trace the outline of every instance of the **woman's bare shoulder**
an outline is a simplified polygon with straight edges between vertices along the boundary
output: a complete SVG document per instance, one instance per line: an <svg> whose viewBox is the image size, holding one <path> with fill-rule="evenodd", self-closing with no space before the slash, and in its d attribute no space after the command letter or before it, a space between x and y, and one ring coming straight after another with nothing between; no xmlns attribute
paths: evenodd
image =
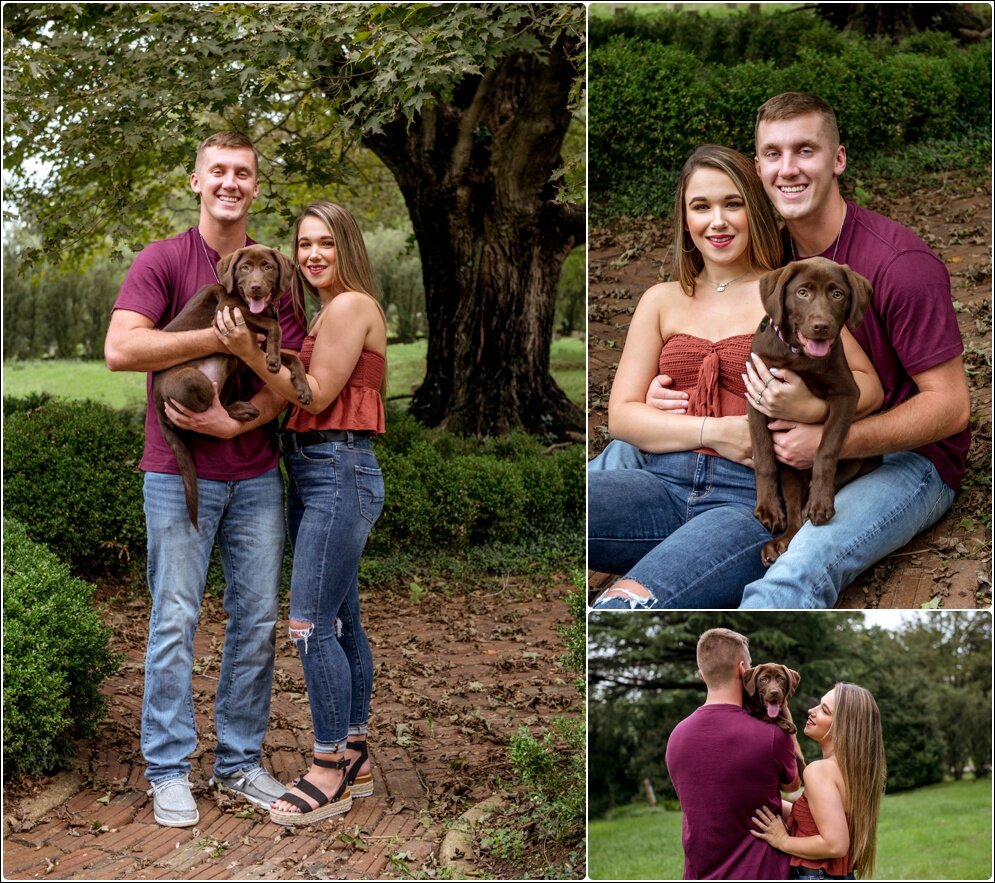
<svg viewBox="0 0 995 883"><path fill-rule="evenodd" d="M830 757L810 762L806 766L803 775L803 781L808 786L814 784L836 783L842 781L839 767L834 758Z"/></svg>

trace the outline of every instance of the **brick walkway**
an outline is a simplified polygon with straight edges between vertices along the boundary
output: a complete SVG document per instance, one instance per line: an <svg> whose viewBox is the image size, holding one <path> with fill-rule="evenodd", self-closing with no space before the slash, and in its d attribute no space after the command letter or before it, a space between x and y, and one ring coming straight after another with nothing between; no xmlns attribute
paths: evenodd
<svg viewBox="0 0 995 883"><path fill-rule="evenodd" d="M132 600L111 611L117 645L130 644L121 671L105 684L109 714L92 746L83 789L37 822L14 822L14 831L4 838L4 879L362 879L435 875L438 847L448 827L466 808L494 794L496 778L508 775L506 740L523 724L536 731L554 715L574 707L578 698L558 660L562 650L556 628L568 622L562 586L541 594L531 590L472 592L448 599L437 592L417 604L395 595L377 611L363 599L378 671L370 739L376 789L373 798L357 799L349 814L293 830L270 823L266 814L207 788L213 761L212 705L225 617L217 601L207 600L195 644L195 703L202 750L194 756L191 776L201 817L198 827L183 829L160 828L154 821L138 748L145 624L144 602ZM289 641L279 641L275 692L265 747L266 762L282 782L305 771L312 737L299 660Z"/></svg>

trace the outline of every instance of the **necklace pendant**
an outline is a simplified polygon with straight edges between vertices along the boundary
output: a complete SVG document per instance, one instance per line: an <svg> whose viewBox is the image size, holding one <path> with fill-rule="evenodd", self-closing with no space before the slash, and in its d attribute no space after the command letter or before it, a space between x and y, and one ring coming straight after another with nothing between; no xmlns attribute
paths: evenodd
<svg viewBox="0 0 995 883"><path fill-rule="evenodd" d="M724 292L729 283L721 283L717 285L715 290L719 293Z"/></svg>

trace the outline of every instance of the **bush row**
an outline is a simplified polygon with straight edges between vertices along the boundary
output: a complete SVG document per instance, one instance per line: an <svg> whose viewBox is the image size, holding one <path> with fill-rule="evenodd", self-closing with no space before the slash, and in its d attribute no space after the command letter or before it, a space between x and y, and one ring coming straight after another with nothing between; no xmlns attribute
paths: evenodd
<svg viewBox="0 0 995 883"><path fill-rule="evenodd" d="M592 42L590 61L590 182L593 203L626 190L660 189L661 181L669 186L686 157L702 142L724 143L752 156L755 110L768 98L782 91L799 90L820 94L836 108L843 141L853 156L898 149L914 143L991 129L991 45L985 42L963 50L944 35L922 34L897 46L839 34L819 23L800 30L798 40L776 40L778 15L733 16L729 19L761 19L770 44L792 43L789 56L765 57L763 53L726 55L714 64L708 61L710 51L681 35L676 25L668 40L649 39L636 28ZM719 37L725 32L722 20L709 20L709 25ZM797 13L791 17L796 25L807 20ZM729 58L746 58L730 65Z"/></svg>
<svg viewBox="0 0 995 883"><path fill-rule="evenodd" d="M390 409L387 435L374 444L385 475L386 497L385 510L370 539L371 555L401 553L429 558L442 554L459 555L484 544L531 544L538 535L582 531L584 507L584 455L579 445L544 453L538 441L521 433L485 441L460 438L443 431L426 429L405 413ZM4 483L6 513L24 523L32 539L48 544L80 574L117 573L144 559L145 538L141 474L137 467L142 448L142 429L136 417L93 402L33 399L30 407L5 400Z"/></svg>
<svg viewBox="0 0 995 883"><path fill-rule="evenodd" d="M42 774L66 765L73 754L76 739L92 735L103 714L104 703L100 690L101 681L117 669L118 659L109 647L110 630L105 628L91 603L93 586L71 575L68 568L47 548L30 540L23 525L5 516L3 523L3 748L5 777L21 773Z"/></svg>

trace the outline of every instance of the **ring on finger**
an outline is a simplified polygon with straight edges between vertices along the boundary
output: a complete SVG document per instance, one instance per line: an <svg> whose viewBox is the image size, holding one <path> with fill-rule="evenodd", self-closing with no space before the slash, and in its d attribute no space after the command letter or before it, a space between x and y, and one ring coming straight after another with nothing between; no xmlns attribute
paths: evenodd
<svg viewBox="0 0 995 883"><path fill-rule="evenodd" d="M775 379L773 375L770 375L764 385L764 389L766 389L768 385L772 382L773 379Z"/></svg>
<svg viewBox="0 0 995 883"><path fill-rule="evenodd" d="M762 396L764 391L760 391L762 392L757 396L756 400L756 404L761 404Z"/></svg>

